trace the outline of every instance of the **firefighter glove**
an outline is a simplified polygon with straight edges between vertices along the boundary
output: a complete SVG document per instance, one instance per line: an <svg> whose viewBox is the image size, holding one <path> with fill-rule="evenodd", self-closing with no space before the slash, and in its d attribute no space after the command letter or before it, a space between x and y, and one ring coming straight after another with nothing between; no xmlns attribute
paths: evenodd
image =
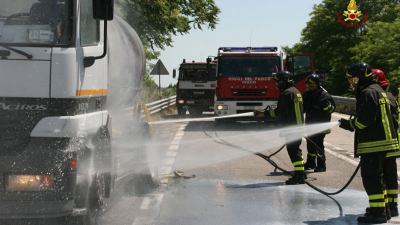
<svg viewBox="0 0 400 225"><path fill-rule="evenodd" d="M353 127L352 122L351 120L343 119L343 118L339 120L339 127L346 130L351 131L353 132L354 130L354 125Z"/></svg>

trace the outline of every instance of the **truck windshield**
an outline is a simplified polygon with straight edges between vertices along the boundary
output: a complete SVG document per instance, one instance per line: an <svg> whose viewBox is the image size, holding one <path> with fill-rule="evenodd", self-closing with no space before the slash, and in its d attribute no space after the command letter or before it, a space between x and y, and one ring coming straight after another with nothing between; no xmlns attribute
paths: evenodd
<svg viewBox="0 0 400 225"><path fill-rule="evenodd" d="M219 58L218 75L221 76L243 76L247 77L252 76L261 76L263 77L272 76L272 73L278 72L281 68L280 57L276 56L224 56Z"/></svg>
<svg viewBox="0 0 400 225"><path fill-rule="evenodd" d="M181 68L180 73L179 80L194 81L211 81L216 80L216 72L215 67L214 65L210 71L207 70L206 66L205 66L201 68L193 68L195 67L189 68Z"/></svg>
<svg viewBox="0 0 400 225"><path fill-rule="evenodd" d="M18 46L18 45L27 46L31 46L42 45L47 46L70 45L72 42L72 32L73 16L72 9L73 9L71 0L0 0L0 43L3 44Z"/></svg>

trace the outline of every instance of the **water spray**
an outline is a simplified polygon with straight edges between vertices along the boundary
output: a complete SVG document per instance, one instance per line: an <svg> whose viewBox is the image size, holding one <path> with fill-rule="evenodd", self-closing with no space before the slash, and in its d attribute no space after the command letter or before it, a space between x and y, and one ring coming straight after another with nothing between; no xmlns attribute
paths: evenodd
<svg viewBox="0 0 400 225"><path fill-rule="evenodd" d="M189 122L211 121L213 121L217 119L225 119L243 117L253 117L254 115L253 111L248 113L244 113L231 115L223 116L206 117L202 118L193 118L183 119L169 120L155 121L147 122L151 125L162 124L176 123Z"/></svg>

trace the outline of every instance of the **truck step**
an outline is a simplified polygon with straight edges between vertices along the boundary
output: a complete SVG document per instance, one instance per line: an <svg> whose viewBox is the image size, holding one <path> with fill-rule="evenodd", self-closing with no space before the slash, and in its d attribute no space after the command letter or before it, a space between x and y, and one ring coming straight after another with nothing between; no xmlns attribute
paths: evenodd
<svg viewBox="0 0 400 225"><path fill-rule="evenodd" d="M87 209L85 208L75 208L74 210L73 208L72 215L73 216L82 216L87 214Z"/></svg>

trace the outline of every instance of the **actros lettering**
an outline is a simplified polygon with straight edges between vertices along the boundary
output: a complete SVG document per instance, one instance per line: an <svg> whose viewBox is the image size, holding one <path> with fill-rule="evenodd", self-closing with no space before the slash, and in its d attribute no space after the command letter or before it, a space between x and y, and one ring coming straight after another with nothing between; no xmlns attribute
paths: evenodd
<svg viewBox="0 0 400 225"><path fill-rule="evenodd" d="M16 110L25 110L42 111L47 110L47 107L44 105L37 105L19 104L7 104L3 102L0 102L0 110L11 110L9 111Z"/></svg>

